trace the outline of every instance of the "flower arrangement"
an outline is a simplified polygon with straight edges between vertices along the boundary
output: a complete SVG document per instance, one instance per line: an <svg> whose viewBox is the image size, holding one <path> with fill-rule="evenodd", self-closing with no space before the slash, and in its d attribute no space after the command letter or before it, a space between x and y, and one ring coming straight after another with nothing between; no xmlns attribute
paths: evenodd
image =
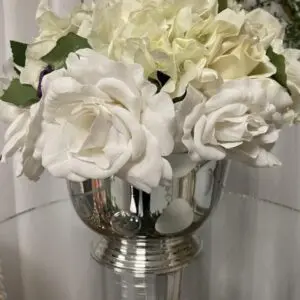
<svg viewBox="0 0 300 300"><path fill-rule="evenodd" d="M279 160L270 152L284 124L296 124L300 119L300 50L284 48L284 29L280 22L269 13L259 8L248 12L234 1L212 0L127 0L96 1L91 5L83 4L75 8L67 18L59 18L49 8L46 0L42 0L37 11L37 22L40 28L39 35L29 44L11 41L13 59L4 67L0 82L0 118L9 125L5 137L5 145L2 151L2 163L16 153L18 158L18 175L23 174L33 180L37 180L45 169L55 176L67 178L74 181L82 181L88 178L105 178L115 175L148 193L166 179L182 175L202 161L232 158L257 167L269 167L280 165Z"/></svg>

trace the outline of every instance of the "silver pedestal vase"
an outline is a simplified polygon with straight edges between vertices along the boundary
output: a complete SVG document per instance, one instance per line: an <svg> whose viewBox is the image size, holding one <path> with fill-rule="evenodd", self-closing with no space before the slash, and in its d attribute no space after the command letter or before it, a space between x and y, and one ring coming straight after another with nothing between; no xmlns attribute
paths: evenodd
<svg viewBox="0 0 300 300"><path fill-rule="evenodd" d="M201 251L201 242L194 237L195 231L201 227L206 219L210 216L221 196L228 167L228 161L222 161L218 162L211 161L201 164L184 176L165 183L148 194L135 188L126 182L116 177L100 180L91 179L81 183L68 181L69 191L75 210L84 223L99 234L99 239L92 245L92 255L95 260L102 264L111 268L120 274L123 288L121 299L179 300L182 270ZM159 285L154 277L164 274L165 280L159 280ZM130 275L132 280L127 279Z"/></svg>

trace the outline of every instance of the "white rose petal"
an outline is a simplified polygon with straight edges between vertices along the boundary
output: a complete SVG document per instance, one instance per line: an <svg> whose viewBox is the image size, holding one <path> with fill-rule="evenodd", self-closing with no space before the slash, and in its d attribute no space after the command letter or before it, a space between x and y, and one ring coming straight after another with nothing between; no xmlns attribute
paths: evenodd
<svg viewBox="0 0 300 300"><path fill-rule="evenodd" d="M33 157L33 154L37 140L41 133L41 123L42 111L39 104L35 104L28 108L15 108L15 119L11 123L6 132L5 137L5 144L2 153L1 162L6 162L7 158L12 156L18 152L20 152L17 162L18 166L17 174L18 176L23 174L32 180L38 180L44 169L42 167L40 158Z"/></svg>
<svg viewBox="0 0 300 300"><path fill-rule="evenodd" d="M207 68L204 68L201 74L198 78L198 80L193 80L190 84L199 90L201 90L207 97L214 95L223 83L223 79L218 72L212 69Z"/></svg>
<svg viewBox="0 0 300 300"><path fill-rule="evenodd" d="M191 160L190 156L186 153L173 153L166 158L169 162L172 168L173 172L173 177L176 178L181 178L185 176L189 173L196 167L197 163L197 162Z"/></svg>
<svg viewBox="0 0 300 300"><path fill-rule="evenodd" d="M28 117L28 111L24 111L26 112L21 113L9 127L6 132L5 135L5 143L4 147L2 151L2 156L1 160L5 162L7 158L12 156L14 154L20 149L21 149L24 144L24 140L26 135L26 127L29 115Z"/></svg>
<svg viewBox="0 0 300 300"><path fill-rule="evenodd" d="M222 89L222 98L218 94L207 101L206 106L208 111L223 107L222 106L238 102L246 104L251 110L251 111L264 116L264 119L268 115L271 104L278 113L283 112L285 108L289 107L293 102L287 91L279 84L274 80L265 78L259 79L248 79L235 80L229 81L223 84Z"/></svg>
<svg viewBox="0 0 300 300"><path fill-rule="evenodd" d="M284 33L284 29L278 19L265 10L260 8L258 8L253 10L246 14L246 18L249 22L247 23L248 27L248 30L252 31L255 36L259 37L260 41L265 48L266 49L269 47L273 40L277 39L282 37Z"/></svg>
<svg viewBox="0 0 300 300"><path fill-rule="evenodd" d="M276 73L276 68L271 64L264 48L262 44L258 43L255 44L251 38L247 36L241 36L240 40L237 40L237 46L225 54L217 57L215 59L210 65L210 69L211 68L219 72L224 79L236 79L241 78L252 75L256 77L269 77Z"/></svg>
<svg viewBox="0 0 300 300"><path fill-rule="evenodd" d="M171 180L172 176L172 170L169 164L166 160L159 158L161 157L160 148L157 140L146 129L146 138L147 136L146 149L144 155L139 161L133 163L129 163L124 166L118 174L119 177L125 180L133 185L138 188L143 190L148 193L152 192L151 191L152 187L157 187L162 179L165 180Z"/></svg>
<svg viewBox="0 0 300 300"><path fill-rule="evenodd" d="M22 108L20 108L10 103L5 102L0 100L0 120L5 123L9 123L8 124L14 121L22 112ZM0 97L1 99L1 95Z"/></svg>
<svg viewBox="0 0 300 300"><path fill-rule="evenodd" d="M160 94L153 95L147 99L147 106L142 116L142 121L148 129L157 139L159 143L159 147L161 148L161 155L165 156L171 153L174 147L174 126L175 128L174 119L174 105L172 101L168 95L164 93L158 93ZM152 121L156 118L155 122Z"/></svg>

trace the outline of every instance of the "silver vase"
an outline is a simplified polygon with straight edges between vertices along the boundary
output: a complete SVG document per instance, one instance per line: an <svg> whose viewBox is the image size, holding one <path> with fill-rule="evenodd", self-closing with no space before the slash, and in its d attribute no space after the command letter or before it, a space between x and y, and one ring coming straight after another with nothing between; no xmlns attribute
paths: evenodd
<svg viewBox="0 0 300 300"><path fill-rule="evenodd" d="M181 271L199 252L202 244L194 236L195 231L202 226L204 222L211 214L222 194L228 163L227 161L209 161L199 165L184 176L165 183L148 194L135 188L126 182L116 177L100 180L91 179L81 183L68 181L69 191L75 210L84 223L99 234L99 240L94 243L92 249L92 257L100 263L113 269L120 274L125 273L131 273L136 280L136 284L130 284L132 288L145 287L140 281L145 282L146 276L167 274L164 298L150 298L152 299L177 300L180 296L179 284L181 279ZM148 294L145 289L144 294Z"/></svg>

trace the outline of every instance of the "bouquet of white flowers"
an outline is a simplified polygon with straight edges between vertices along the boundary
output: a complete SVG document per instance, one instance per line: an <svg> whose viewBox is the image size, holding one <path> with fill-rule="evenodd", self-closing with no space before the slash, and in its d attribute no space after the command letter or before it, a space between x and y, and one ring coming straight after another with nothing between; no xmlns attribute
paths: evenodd
<svg viewBox="0 0 300 300"><path fill-rule="evenodd" d="M73 181L82 181L89 178L107 178L114 175L149 193L163 181L190 170L201 161L231 158L243 161L254 166L265 167L279 165L280 161L270 152L283 125L297 123L300 119L300 50L283 48L284 29L279 21L269 13L261 9L246 11L233 1L201 0L126 0L96 1L91 6L83 4L75 8L67 18L59 18L48 7L47 1L42 0L37 11L37 20L40 30L39 36L29 44L11 41L13 59L4 68L4 74L0 79L0 118L10 124L6 133L2 161L17 153L19 164L18 173L36 181L45 168L55 176L63 177Z"/></svg>

